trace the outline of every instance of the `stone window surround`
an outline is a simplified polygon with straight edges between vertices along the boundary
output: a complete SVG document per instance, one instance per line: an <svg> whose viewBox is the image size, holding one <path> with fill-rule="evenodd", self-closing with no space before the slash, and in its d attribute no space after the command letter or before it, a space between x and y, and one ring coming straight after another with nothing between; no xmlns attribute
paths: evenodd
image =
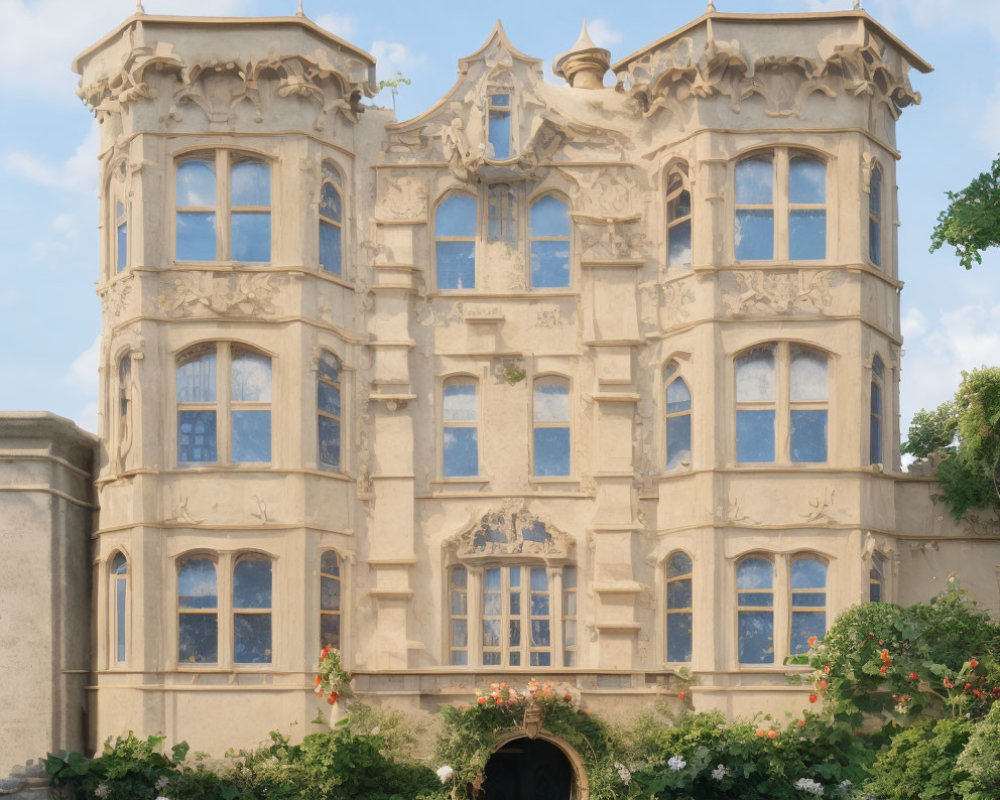
<svg viewBox="0 0 1000 800"><path fill-rule="evenodd" d="M436 244L439 240L435 231L428 237L431 251L429 261L433 266L433 274L428 283L432 294L451 295L478 294L483 293L480 269L483 263L484 249L488 243L488 204L489 186L499 184L507 184L519 192L516 226L518 231L518 252L522 257L524 265L524 289L519 291L542 294L551 293L557 294L575 290L579 282L574 278L577 253L572 201L564 192L555 188L546 188L527 193L529 182L521 180L497 180L483 183L474 191L465 186L453 186L441 192L432 205L428 225L433 226L442 203L454 196L464 196L474 198L477 204L477 217L475 239L475 288L450 289L440 288L437 281L437 257ZM552 196L567 206L570 218L570 228L569 243L570 249L568 286L552 287L531 287L531 260L530 247L533 240L530 228L530 211L533 205L546 196ZM456 240L457 237L448 237L440 241ZM468 240L458 236L457 240Z"/></svg>
<svg viewBox="0 0 1000 800"><path fill-rule="evenodd" d="M122 156L109 171L107 182L106 205L106 215L108 222L106 228L107 271L106 279L110 280L122 272L128 271L131 261L131 237L129 233L131 218L131 188L128 175L127 157ZM126 225L126 252L123 266L120 272L117 267L119 255L119 225ZM121 202L124 212L120 215L117 207Z"/></svg>
<svg viewBox="0 0 1000 800"><path fill-rule="evenodd" d="M697 413L694 392L691 381L693 376L689 374L690 355L686 353L672 353L660 363L652 381L657 400L655 440L656 470L663 474L676 474L694 469L694 456ZM668 385L681 378L691 396L691 406L687 412L691 421L690 456L688 465L680 464L670 470L666 470L667 458L666 436L667 430L666 391ZM676 370L667 378L666 371L672 364Z"/></svg>
<svg viewBox="0 0 1000 800"><path fill-rule="evenodd" d="M662 200L663 204L664 236L663 265L668 269L690 269L693 263L694 231L694 223L695 213L693 181L690 174L690 168L687 159L674 158L663 171L663 187ZM686 221L689 227L689 264L670 264L670 230L679 226ZM688 214L674 219L670 218L670 203L679 197L682 192L688 192L690 206ZM675 175L681 179L681 186L671 190L671 186Z"/></svg>
<svg viewBox="0 0 1000 800"><path fill-rule="evenodd" d="M863 256L866 263L870 264L879 271L884 271L888 262L886 255L887 242L886 229L886 223L888 218L887 209L889 205L887 198L887 178L888 172L877 158L872 158L867 173L865 183L865 192L869 197L869 202L864 202L860 204L865 213L864 218L868 225L862 225L864 236ZM880 263L875 263L871 258L870 224L874 217L870 204L871 181L877 170L881 178L880 194L880 206L877 220L880 231Z"/></svg>
<svg viewBox="0 0 1000 800"><path fill-rule="evenodd" d="M578 427L574 419L578 400L574 391L574 383L571 376L553 371L544 371L530 375L530 381L524 381L531 393L529 413L530 434L528 438L528 474L530 483L565 483L577 481L578 458L574 457L574 447L578 442ZM569 432L569 467L566 475L545 476L535 474L535 430L540 427L567 427ZM567 389L568 420L564 423L535 422L535 389L537 384L544 381L561 382Z"/></svg>
<svg viewBox="0 0 1000 800"><path fill-rule="evenodd" d="M133 593L131 559L123 547L115 547L103 565L106 572L108 592L106 605L107 617L107 661L108 669L127 669L130 659L132 619L131 606ZM117 657L117 638L119 634L116 603L117 599L116 593L117 583L122 579L125 583L125 657L121 661ZM114 563L119 555L125 559L125 575L115 574Z"/></svg>
<svg viewBox="0 0 1000 800"><path fill-rule="evenodd" d="M278 568L279 558L275 553L252 547L226 551L200 548L185 550L169 559L172 578L168 589L166 613L171 622L168 626L166 661L179 671L237 672L242 671L272 671L278 668L277 648L279 639L275 624L280 615L277 611L282 605ZM234 620L233 597L234 571L239 558L248 555L258 556L271 561L271 603L269 611L271 618L271 660L267 663L238 663L234 661ZM216 574L217 608L217 662L183 662L178 659L179 637L179 619L178 578L182 563L189 558L204 558L214 562Z"/></svg>

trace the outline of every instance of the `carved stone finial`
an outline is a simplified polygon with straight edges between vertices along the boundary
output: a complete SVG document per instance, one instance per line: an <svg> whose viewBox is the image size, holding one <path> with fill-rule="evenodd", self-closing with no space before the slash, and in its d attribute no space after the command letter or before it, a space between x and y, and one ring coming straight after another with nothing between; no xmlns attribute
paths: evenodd
<svg viewBox="0 0 1000 800"><path fill-rule="evenodd" d="M853 3L853 9L858 11L861 7L861 1L859 0L854 0Z"/></svg>
<svg viewBox="0 0 1000 800"><path fill-rule="evenodd" d="M716 8L714 4L713 0L708 0L706 7L706 13L711 13L716 11Z"/></svg>
<svg viewBox="0 0 1000 800"><path fill-rule="evenodd" d="M299 0L298 7L296 12L296 16L300 17L304 17L305 15L303 7L303 0Z"/></svg>
<svg viewBox="0 0 1000 800"><path fill-rule="evenodd" d="M141 0L137 0L136 4L135 15L142 15L146 13L143 6Z"/></svg>
<svg viewBox="0 0 1000 800"><path fill-rule="evenodd" d="M553 71L556 75L565 79L573 88L596 89L603 88L603 78L610 66L610 52L597 46L590 38L584 18L580 35L574 45L566 52L556 57L553 64Z"/></svg>

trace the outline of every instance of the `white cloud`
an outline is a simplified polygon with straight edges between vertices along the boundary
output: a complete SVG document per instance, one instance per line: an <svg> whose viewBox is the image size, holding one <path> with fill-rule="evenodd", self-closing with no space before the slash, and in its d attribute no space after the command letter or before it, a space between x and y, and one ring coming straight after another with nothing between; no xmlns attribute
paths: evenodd
<svg viewBox="0 0 1000 800"><path fill-rule="evenodd" d="M904 312L901 321L901 329L904 339L921 336L926 332L926 319L918 307L911 307Z"/></svg>
<svg viewBox="0 0 1000 800"><path fill-rule="evenodd" d="M82 410L74 416L74 422L83 429L96 434L98 430L98 402L95 400L86 404Z"/></svg>
<svg viewBox="0 0 1000 800"><path fill-rule="evenodd" d="M79 354L70 366L66 376L66 382L71 386L86 394L96 395L98 391L98 369L100 357L101 338L98 334L86 350Z"/></svg>
<svg viewBox="0 0 1000 800"><path fill-rule="evenodd" d="M608 21L602 18L596 18L587 23L587 28L591 38L597 46L609 49L622 42L623 38L622 34L611 26Z"/></svg>
<svg viewBox="0 0 1000 800"><path fill-rule="evenodd" d="M98 177L99 127L97 121L93 119L88 133L67 160L61 164L54 164L34 154L21 151L6 151L0 161L4 169L28 181L47 187L76 189L96 194L98 187Z"/></svg>
<svg viewBox="0 0 1000 800"><path fill-rule="evenodd" d="M375 40L372 45L370 51L377 61L378 76L382 79L392 79L398 72L408 77L413 70L423 64L426 59L422 54L414 53L409 47L404 44L379 40Z"/></svg>
<svg viewBox="0 0 1000 800"><path fill-rule="evenodd" d="M354 34L357 28L356 19L350 15L331 12L320 15L314 21L321 27L341 38L348 39Z"/></svg>
<svg viewBox="0 0 1000 800"><path fill-rule="evenodd" d="M866 0L862 6L870 13L891 28L898 28L908 23L920 28L936 31L969 28L978 30L985 29L995 38L1000 40L1000 3L977 0L908 0L904 3L894 0Z"/></svg>

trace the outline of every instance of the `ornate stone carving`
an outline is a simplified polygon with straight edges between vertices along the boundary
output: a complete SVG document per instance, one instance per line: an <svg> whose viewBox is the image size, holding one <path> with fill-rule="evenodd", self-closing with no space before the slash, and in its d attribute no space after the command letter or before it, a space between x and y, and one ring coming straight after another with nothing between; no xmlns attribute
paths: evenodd
<svg viewBox="0 0 1000 800"><path fill-rule="evenodd" d="M100 295L103 314L117 320L123 314L133 287L135 273L130 272L111 283Z"/></svg>
<svg viewBox="0 0 1000 800"><path fill-rule="evenodd" d="M646 238L646 233L635 229L634 225L623 222L574 214L580 233L583 260L624 259L641 257L641 251Z"/></svg>
<svg viewBox="0 0 1000 800"><path fill-rule="evenodd" d="M446 546L460 559L474 559L480 557L494 557L498 555L535 556L542 558L568 558L574 546L572 537L553 528L545 522L522 509L494 511L486 514L468 529L449 540Z"/></svg>
<svg viewBox="0 0 1000 800"><path fill-rule="evenodd" d="M187 317L203 315L213 315L239 317L260 317L274 314L276 310L273 300L281 285L287 282L288 278L264 273L253 273L212 275L187 273L162 279L156 302L161 311L173 317Z"/></svg>
<svg viewBox="0 0 1000 800"><path fill-rule="evenodd" d="M831 513L833 503L835 496L835 490L831 490L828 495L825 491L822 497L817 497L809 501L810 511L805 514L799 515L808 523L831 523L836 525L837 521Z"/></svg>
<svg viewBox="0 0 1000 800"><path fill-rule="evenodd" d="M736 289L722 289L722 298L726 313L733 315L781 314L799 312L823 313L832 304L831 285L831 271L826 270L820 271L800 270L784 272L754 270L750 271L738 271L731 273Z"/></svg>
<svg viewBox="0 0 1000 800"><path fill-rule="evenodd" d="M154 99L158 93L147 83L147 71L183 73L185 66L183 60L173 50L173 45L167 42L158 42L151 46L133 47L132 29L128 28L123 34L123 39L128 45L130 51L118 72L103 77L95 83L78 89L77 94L94 113L97 118L103 120L108 114L119 113L131 103L141 99Z"/></svg>
<svg viewBox="0 0 1000 800"><path fill-rule="evenodd" d="M666 324L676 320L684 320L688 318L689 313L686 307L694 301L695 297L687 282L676 281L661 286L662 296L661 306L665 319Z"/></svg>
<svg viewBox="0 0 1000 800"><path fill-rule="evenodd" d="M384 177L381 182L379 198L376 207L376 217L388 219L412 219L424 217L427 212L427 189L425 185L419 178L409 176Z"/></svg>

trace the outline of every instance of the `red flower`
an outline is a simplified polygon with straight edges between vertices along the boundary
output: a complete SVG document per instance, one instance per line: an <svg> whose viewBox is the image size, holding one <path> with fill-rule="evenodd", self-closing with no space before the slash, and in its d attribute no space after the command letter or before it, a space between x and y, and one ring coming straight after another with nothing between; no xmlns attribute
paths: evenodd
<svg viewBox="0 0 1000 800"><path fill-rule="evenodd" d="M980 698L980 699L985 700L984 694L977 689L973 691L973 695L974 694Z"/></svg>
<svg viewBox="0 0 1000 800"><path fill-rule="evenodd" d="M809 703L813 703L817 702L818 698L818 694L813 693L809 695Z"/></svg>
<svg viewBox="0 0 1000 800"><path fill-rule="evenodd" d="M777 735L776 731L772 730L769 730L767 734L769 738L774 739Z"/></svg>
<svg viewBox="0 0 1000 800"><path fill-rule="evenodd" d="M483 705L487 702L487 698L484 696L480 697L479 697L477 701L479 705Z"/></svg>
<svg viewBox="0 0 1000 800"><path fill-rule="evenodd" d="M964 687L964 690L968 691L971 688L972 684L970 683L966 683Z"/></svg>
<svg viewBox="0 0 1000 800"><path fill-rule="evenodd" d="M680 691L677 696L678 696L679 699L683 700L685 696L685 692L684 691Z"/></svg>
<svg viewBox="0 0 1000 800"><path fill-rule="evenodd" d="M830 672L830 667L829 665L825 665L823 669L824 673L828 675Z"/></svg>
<svg viewBox="0 0 1000 800"><path fill-rule="evenodd" d="M891 660L887 649L883 649L880 654L882 661L887 663Z"/></svg>
<svg viewBox="0 0 1000 800"><path fill-rule="evenodd" d="M586 715L590 715L590 714L589 710L583 709L580 712Z"/></svg>
<svg viewBox="0 0 1000 800"><path fill-rule="evenodd" d="M916 672L911 672L909 676L910 680L917 680L918 676Z"/></svg>
<svg viewBox="0 0 1000 800"><path fill-rule="evenodd" d="M565 702L569 703L573 700L571 696L568 692L566 695L565 693L564 698L563 698Z"/></svg>
<svg viewBox="0 0 1000 800"><path fill-rule="evenodd" d="M881 668L880 667L880 672L883 677L886 673L888 668L888 664L883 664Z"/></svg>
<svg viewBox="0 0 1000 800"><path fill-rule="evenodd" d="M949 678L945 678L943 681L944 686L947 688L953 688L954 684Z"/></svg>
<svg viewBox="0 0 1000 800"><path fill-rule="evenodd" d="M820 680L819 685L821 689L826 689L827 687L827 682L824 678L823 680Z"/></svg>
<svg viewBox="0 0 1000 800"><path fill-rule="evenodd" d="M974 669L979 666L979 662L976 658L972 658L969 663L970 663L970 666Z"/></svg>
<svg viewBox="0 0 1000 800"><path fill-rule="evenodd" d="M803 720L798 720L797 722L797 726L800 727L800 728L805 726L805 721Z"/></svg>

